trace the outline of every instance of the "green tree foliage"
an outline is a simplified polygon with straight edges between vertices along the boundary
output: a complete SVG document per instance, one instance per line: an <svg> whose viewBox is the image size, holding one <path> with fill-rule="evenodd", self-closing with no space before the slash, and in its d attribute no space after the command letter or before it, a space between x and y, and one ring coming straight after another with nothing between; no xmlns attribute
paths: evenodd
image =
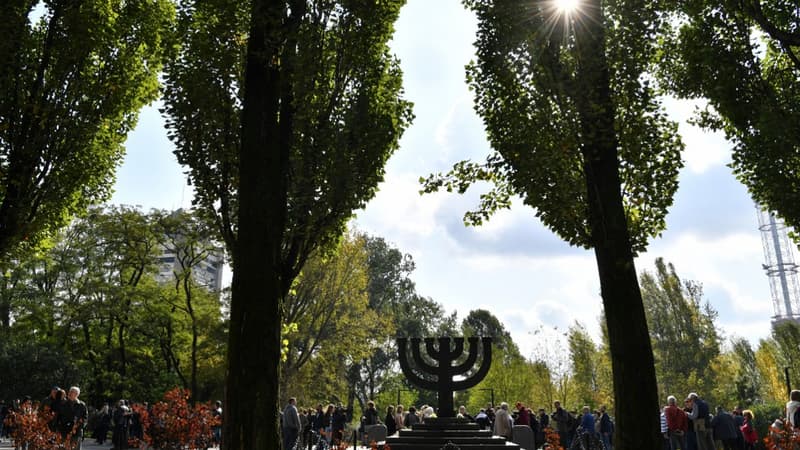
<svg viewBox="0 0 800 450"><path fill-rule="evenodd" d="M171 268L172 277L171 286L174 292L162 294L170 309L170 315L165 316L170 322L174 316L182 313L183 317L178 316L177 325L187 327L190 337L188 362L189 372L189 382L183 377L180 361L172 348L165 346L163 350L175 364L174 368L182 378L184 388L188 388L194 397L208 398L209 391L200 392L200 382L201 364L206 373L223 366L225 350L218 339L220 335L219 307L217 285L208 285L208 280L202 278L208 269L217 270L217 276L221 276L223 250L218 241L212 238L216 233L199 214L183 210L178 210L170 213L160 211L151 213L149 219L160 245L160 249L175 256L175 262ZM168 331L174 330L176 324L167 322Z"/></svg>
<svg viewBox="0 0 800 450"><path fill-rule="evenodd" d="M792 386L796 386L800 385L800 371L793 369L800 366L800 325L791 321L785 321L777 324L773 327L773 335L772 337L777 345L780 357L778 360L782 365L777 368L782 374L784 366L791 368L790 373L790 379Z"/></svg>
<svg viewBox="0 0 800 450"><path fill-rule="evenodd" d="M723 131L733 146L733 167L736 177L745 184L755 200L780 214L794 228L800 227L800 132L800 62L797 57L800 34L797 29L800 13L795 2L787 1L737 0L713 1L695 0L671 3L675 8L674 33L662 41L660 78L669 92L680 97L706 99L709 105L698 117L698 123L709 129Z"/></svg>
<svg viewBox="0 0 800 450"><path fill-rule="evenodd" d="M575 397L578 404L599 407L601 402L599 396L600 392L598 378L598 367L600 354L595 344L584 327L576 322L568 331L567 341L570 355L572 376L575 387Z"/></svg>
<svg viewBox="0 0 800 450"><path fill-rule="evenodd" d="M166 69L165 110L179 161L189 166L190 177L198 192L198 202L216 219L233 257L234 275L232 290L225 442L229 449L271 449L279 446L277 410L280 349L281 304L307 259L318 249L324 249L339 239L351 214L372 197L383 176L383 167L411 118L410 104L401 98L401 76L397 61L389 53L387 45L403 0L372 3L353 1L255 0L246 11L238 2L186 1L179 4L182 49ZM206 112L196 105L218 103Z"/></svg>
<svg viewBox="0 0 800 450"><path fill-rule="evenodd" d="M772 339L764 339L759 342L759 346L755 353L756 365L762 382L761 391L765 401L778 402L785 400L786 392L786 387L782 369L784 367L783 358L776 342Z"/></svg>
<svg viewBox="0 0 800 450"><path fill-rule="evenodd" d="M410 277L415 267L412 257L389 244L382 237L364 236L365 249L367 253L369 306L379 315L389 321L397 336L416 337L426 337L442 335L452 335L455 328L455 312L447 316L442 306L431 299L419 295L413 282ZM385 398L398 389L415 392L415 398L419 398L416 388L410 385L401 377L397 378L397 367L398 361L395 335L384 332L380 335L371 355L349 368L348 375L351 391L348 395L348 404L353 404L357 401L363 410L368 400L377 398L381 392Z"/></svg>
<svg viewBox="0 0 800 450"><path fill-rule="evenodd" d="M665 263L661 257L655 260L655 272L642 271L640 282L655 359L659 388L659 398L665 399L667 395L681 396L693 391L708 393L713 387L709 364L720 354L720 338L714 324L717 314L703 297L702 286L692 281L682 281L678 276L673 265Z"/></svg>
<svg viewBox="0 0 800 450"><path fill-rule="evenodd" d="M677 135L677 125L668 120L646 75L656 54L655 41L665 24L658 2L615 2L585 1L574 16L559 16L550 1L468 0L464 3L478 15L477 61L468 68L468 81L476 95L475 108L484 121L493 152L484 163L461 161L447 175L435 175L424 180L426 192L443 188L463 192L475 181L490 181L496 188L482 197L478 210L467 214L466 222L479 223L499 208L510 206L510 195L520 195L524 203L534 208L539 219L567 242L595 250L607 321L618 410L618 448L656 447L657 419L640 414L640 409L657 409L656 386L646 325L632 254L645 248L647 240L664 230L666 213L676 189L682 144ZM624 400L638 398L637 408Z"/></svg>
<svg viewBox="0 0 800 450"><path fill-rule="evenodd" d="M367 250L365 246L365 236L350 234L344 237L335 251L328 254L317 253L306 263L284 305L284 321L297 324L297 332L289 334L289 352L281 367L281 391L287 396L293 396L311 401L336 397L343 398L347 388L346 375L350 367L371 356L376 348L384 342L386 336L395 335L390 317L382 317L378 311L369 307ZM298 374L305 366L311 366L304 373L310 378L299 378Z"/></svg>
<svg viewBox="0 0 800 450"><path fill-rule="evenodd" d="M79 384L91 403L131 397L146 400L156 399L177 384L185 388L196 384L195 396L207 398L219 391L223 354L218 344L223 326L218 296L193 283L157 282L158 260L165 237L157 221L169 216L162 212L146 214L127 208L90 209L89 214L54 236L49 247L27 255L5 274L5 282L0 289L0 295L10 298L9 326L3 326L0 347L0 364L20 374L17 384L4 384L0 396L43 393L54 383L65 385ZM185 247L172 247L179 256L187 254ZM189 235L188 229L172 228L178 234ZM30 373L29 369L38 367L42 374Z"/></svg>
<svg viewBox="0 0 800 450"><path fill-rule="evenodd" d="M736 391L736 399L739 404L749 405L760 403L762 399L761 390L762 382L760 374L758 370L756 356L752 347L748 341L742 338L732 340L732 352L736 359L736 364L738 368L736 376L734 380Z"/></svg>
<svg viewBox="0 0 800 450"><path fill-rule="evenodd" d="M469 312L467 316L463 319L461 327L464 336L492 337L492 343L493 347L505 351L507 355L520 355L518 347L513 341L510 334L497 317L487 310L477 309Z"/></svg>
<svg viewBox="0 0 800 450"><path fill-rule="evenodd" d="M0 256L6 258L10 250L23 240L35 241L40 233L56 230L90 205L109 198L115 170L124 153L123 144L129 131L134 127L139 109L156 98L158 93L158 76L166 53L170 47L169 32L174 20L174 5L168 0L98 1L74 2L57 0L41 2L41 15L38 1L10 0L0 6L4 18L0 27L0 59L3 63L0 69ZM31 17L42 17L31 24Z"/></svg>

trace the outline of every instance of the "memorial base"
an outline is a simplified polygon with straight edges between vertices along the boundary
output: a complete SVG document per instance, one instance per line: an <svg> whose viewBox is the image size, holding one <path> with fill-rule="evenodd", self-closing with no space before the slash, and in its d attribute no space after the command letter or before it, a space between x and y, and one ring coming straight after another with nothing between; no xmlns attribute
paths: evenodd
<svg viewBox="0 0 800 450"><path fill-rule="evenodd" d="M521 449L518 445L501 437L493 436L491 431L483 430L474 422L470 422L465 419L451 418L428 418L424 424L416 424L409 430L400 430L398 434L387 438L385 442L392 450L439 450L443 449L450 450L514 450Z"/></svg>

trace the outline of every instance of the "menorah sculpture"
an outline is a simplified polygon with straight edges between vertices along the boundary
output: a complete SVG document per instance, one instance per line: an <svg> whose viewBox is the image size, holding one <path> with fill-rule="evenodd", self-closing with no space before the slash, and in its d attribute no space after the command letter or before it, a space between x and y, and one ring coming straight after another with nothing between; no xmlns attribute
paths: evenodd
<svg viewBox="0 0 800 450"><path fill-rule="evenodd" d="M441 337L424 339L427 355L439 364L437 366L431 365L422 356L420 350L422 339L418 338L411 338L411 351L415 366L409 365L408 350L408 338L397 338L400 365L404 374L411 383L421 388L438 392L439 408L438 417L455 417L453 401L453 392L469 389L481 381L487 374L491 365L491 337L469 337L469 354L462 362L452 365L463 357L465 338L457 338ZM482 360L478 370L470 374L478 358L479 340L482 348ZM455 381L456 376L464 377ZM438 340L438 348L434 345Z"/></svg>

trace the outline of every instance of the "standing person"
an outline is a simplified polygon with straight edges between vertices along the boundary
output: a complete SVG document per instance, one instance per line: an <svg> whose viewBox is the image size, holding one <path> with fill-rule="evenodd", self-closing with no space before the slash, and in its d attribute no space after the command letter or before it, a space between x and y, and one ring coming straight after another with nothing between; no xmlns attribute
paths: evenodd
<svg viewBox="0 0 800 450"><path fill-rule="evenodd" d="M331 422L332 438L332 442L338 445L344 440L344 430L346 425L350 418L345 409L342 405L339 405L335 408ZM352 409L348 411L352 413Z"/></svg>
<svg viewBox="0 0 800 450"><path fill-rule="evenodd" d="M298 439L300 427L301 425L298 411L296 405L296 398L293 397L289 399L288 403L283 412L283 438L284 450L289 450L294 449Z"/></svg>
<svg viewBox="0 0 800 450"><path fill-rule="evenodd" d="M373 426L380 423L379 415L375 405L374 401L370 400L367 404L367 408L364 412L364 423L365 427Z"/></svg>
<svg viewBox="0 0 800 450"><path fill-rule="evenodd" d="M754 450L756 442L758 442L758 435L755 429L752 424L754 418L753 414L751 410L744 410L742 413L744 420L741 429L743 436L745 446L745 450Z"/></svg>
<svg viewBox="0 0 800 450"><path fill-rule="evenodd" d="M545 411L543 407L538 410L538 427L535 431L535 445L537 449L544 444L546 439L546 429L549 428L549 417Z"/></svg>
<svg viewBox="0 0 800 450"><path fill-rule="evenodd" d="M420 423L419 417L416 412L415 406L411 405L409 408L407 413L404 419L404 428L413 428L414 425Z"/></svg>
<svg viewBox="0 0 800 450"><path fill-rule="evenodd" d="M568 439L569 433L569 414L566 410L562 408L559 401L555 401L554 404L555 411L551 415L552 420L555 422L555 429L559 436L559 440L561 445L566 448L569 448L570 444Z"/></svg>
<svg viewBox="0 0 800 450"><path fill-rule="evenodd" d="M218 421L212 428L213 437L213 441L215 445L220 446L221 444L222 418L223 416L222 403L219 399L215 402L215 406L212 412L212 417L216 418Z"/></svg>
<svg viewBox="0 0 800 450"><path fill-rule="evenodd" d="M404 409L403 405L397 405L394 418L395 422L395 426L396 430L400 430L404 428Z"/></svg>
<svg viewBox="0 0 800 450"><path fill-rule="evenodd" d="M474 418L468 413L465 406L463 405L462 404L459 408L459 411L457 415L458 418L462 418L467 420L470 422L474 422Z"/></svg>
<svg viewBox="0 0 800 450"><path fill-rule="evenodd" d="M686 445L688 450L697 450L697 442L696 435L694 427L694 422L689 416L689 414L692 410L692 405L691 401L687 398L683 409L687 416L687 432L685 438Z"/></svg>
<svg viewBox="0 0 800 450"><path fill-rule="evenodd" d="M3 438L6 436L4 423L6 418L8 415L9 410L4 400L0 400L0 442L2 442Z"/></svg>
<svg viewBox="0 0 800 450"><path fill-rule="evenodd" d="M506 402L502 402L495 414L494 429L494 435L505 437L510 440L513 436L513 423L508 409L509 407Z"/></svg>
<svg viewBox="0 0 800 450"><path fill-rule="evenodd" d="M688 430L688 421L686 413L677 406L677 399L673 396L669 396L667 400L668 404L665 411L667 426L667 435L671 450L676 450L679 448L682 450L687 450L686 441L686 434Z"/></svg>
<svg viewBox="0 0 800 450"><path fill-rule="evenodd" d="M717 406L716 410L716 414L711 421L711 427L713 431L713 436L715 440L721 441L725 450L738 450L736 446L737 436L735 421L732 415L724 411L724 410L721 406Z"/></svg>
<svg viewBox="0 0 800 450"><path fill-rule="evenodd" d="M128 420L130 416L130 412L124 399L120 399L112 415L114 428L112 435L112 444L114 450L122 450L127 448L128 444Z"/></svg>
<svg viewBox="0 0 800 450"><path fill-rule="evenodd" d="M596 436L595 425L595 417L589 406L583 406L579 427L580 433L573 439L581 439L585 448L590 448L594 439L592 439Z"/></svg>
<svg viewBox="0 0 800 450"><path fill-rule="evenodd" d="M602 442L605 450L612 450L611 435L613 430L613 426L610 417L607 413L606 409L606 405L601 405L600 410L600 417L599 419L600 423L599 430Z"/></svg>
<svg viewBox="0 0 800 450"><path fill-rule="evenodd" d="M485 409L481 408L475 418L475 421L478 425L481 430L485 430L490 429L491 426L488 415L486 413Z"/></svg>
<svg viewBox="0 0 800 450"><path fill-rule="evenodd" d="M387 406L386 415L384 422L387 429L387 436L392 436L397 432L397 428L395 418L395 409L393 405Z"/></svg>
<svg viewBox="0 0 800 450"><path fill-rule="evenodd" d="M786 416L784 422L786 426L793 430L797 430L800 429L800 390L792 390L790 393L790 399L786 406Z"/></svg>
<svg viewBox="0 0 800 450"><path fill-rule="evenodd" d="M85 403L79 399L80 389L76 386L72 386L68 393L68 399L64 408L68 423L70 424L70 441L69 448L76 450L81 450L84 430L88 416L88 410Z"/></svg>
<svg viewBox="0 0 800 450"><path fill-rule="evenodd" d="M745 449L744 440L741 428L744 423L744 419L742 415L742 411L741 407L737 405L731 413L734 419L737 433L737 440L736 449Z"/></svg>
<svg viewBox="0 0 800 450"><path fill-rule="evenodd" d="M97 414L97 425L94 431L94 435L97 445L104 445L108 432L111 427L111 416L108 403L104 403L103 407L102 407Z"/></svg>
<svg viewBox="0 0 800 450"><path fill-rule="evenodd" d="M515 424L521 425L525 425L530 426L530 419L529 412L521 402L516 402L515 406L517 410L517 418Z"/></svg>
<svg viewBox="0 0 800 450"><path fill-rule="evenodd" d="M687 399L691 403L692 410L687 417L694 421L694 426L698 450L715 450L710 432L709 411L708 404L695 393L690 393Z"/></svg>
<svg viewBox="0 0 800 450"><path fill-rule="evenodd" d="M57 394L61 390L59 386L53 385L49 394L49 395L42 400L39 405L39 411L42 412L48 412L46 411L54 412L54 408L53 405L56 399ZM50 431L55 431L52 427Z"/></svg>
<svg viewBox="0 0 800 450"><path fill-rule="evenodd" d="M323 439L329 444L331 443L333 432L332 426L333 424L334 408L334 404L328 404L325 412L322 416L320 423L320 427L319 432Z"/></svg>

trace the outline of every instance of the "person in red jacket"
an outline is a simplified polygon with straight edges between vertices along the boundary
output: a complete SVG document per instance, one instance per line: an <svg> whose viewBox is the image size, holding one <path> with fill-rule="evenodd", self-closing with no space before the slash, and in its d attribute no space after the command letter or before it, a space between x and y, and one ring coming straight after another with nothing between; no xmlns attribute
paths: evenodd
<svg viewBox="0 0 800 450"><path fill-rule="evenodd" d="M742 414L744 418L744 424L740 427L743 435L745 446L745 450L754 450L756 442L758 442L758 435L755 429L752 424L754 418L751 410L744 410Z"/></svg>
<svg viewBox="0 0 800 450"><path fill-rule="evenodd" d="M687 416L685 411L677 406L677 399L673 396L669 396L667 400L668 404L665 410L665 414L667 423L668 435L668 439L670 443L670 449L675 450L679 448L682 450L687 450L685 434L688 428Z"/></svg>

